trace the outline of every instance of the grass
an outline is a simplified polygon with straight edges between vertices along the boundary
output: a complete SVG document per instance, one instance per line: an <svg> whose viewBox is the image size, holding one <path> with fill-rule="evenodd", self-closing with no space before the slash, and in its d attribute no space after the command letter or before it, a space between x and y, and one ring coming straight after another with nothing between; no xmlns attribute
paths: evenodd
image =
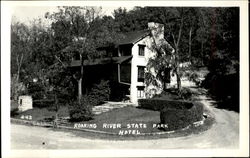
<svg viewBox="0 0 250 158"><path fill-rule="evenodd" d="M22 112L18 112L17 115L13 116L13 118L20 119L21 119L22 116L32 116L32 121L40 121L44 120L48 118L51 118L56 115L56 111L47 109L48 108L36 108L35 106L35 108ZM60 118L61 117L65 117L69 116L68 112L68 108L66 106L62 106L58 112Z"/></svg>
<svg viewBox="0 0 250 158"><path fill-rule="evenodd" d="M186 130L177 130L176 132L172 133L157 135L126 135L122 136L118 135L112 135L97 133L91 132L81 131L66 129L51 128L51 130L58 131L64 131L69 132L73 134L77 137L87 138L90 139L95 140L93 139L111 140L117 141L118 140L149 140L154 139L171 138L182 137L187 136L193 134L199 134L209 129L213 124L215 120L213 120L215 119L210 117L205 120L203 125L201 126L196 127L192 127Z"/></svg>
<svg viewBox="0 0 250 158"><path fill-rule="evenodd" d="M75 122L68 123L66 126L73 127L77 124L96 124L96 128L86 128L88 129L100 131L110 132L118 134L120 130L137 130L141 133L150 133L161 132L163 131L157 128L153 128L153 124L157 124L160 123L160 112L151 110L141 109L134 107L128 106L123 108L114 109L110 111L103 113L99 115L95 115L93 119L89 121ZM148 139L165 138L169 138L182 136L186 136L190 134L196 134L204 131L211 127L214 121L214 119L210 117L205 120L204 125L197 127L192 127L186 130L178 130L174 133L165 134L159 135L149 135L145 136L141 135L126 135L122 136L116 135L110 135L91 132L79 131L73 130L69 130L73 133L78 136L96 139L113 139L118 140L129 139L133 140L134 139ZM18 114L12 117L20 119L23 116L31 115L33 121L39 121L51 118L56 115L56 113L52 106L49 108L34 108ZM175 91L170 92L162 95L156 97L158 98L171 99L177 99L178 96L176 95ZM68 107L66 106L61 106L59 112L59 117L69 117ZM121 124L121 128L103 128L103 124ZM143 127L141 128L128 128L128 125L132 124L146 124L147 129ZM51 129L54 130L59 130L68 131L68 129ZM13 104L10 108L15 108L17 104Z"/></svg>
<svg viewBox="0 0 250 158"><path fill-rule="evenodd" d="M125 107L123 108L115 109L111 111L95 116L94 119L87 122L80 122L83 123L87 123L91 124L92 123L97 125L96 131L97 130L104 131L108 132L119 133L120 130L127 130L131 129L136 130L137 128L140 132L144 133L159 132L159 129L155 128L152 128L154 123L155 124L156 124L160 122L160 113L156 111L155 111L140 109L133 107ZM114 128L116 129L110 128L103 128L103 124L121 124L121 128ZM130 128L131 124L146 124L146 128L142 127L142 128L133 127L135 128Z"/></svg>
<svg viewBox="0 0 250 158"><path fill-rule="evenodd" d="M152 128L152 124L160 122L159 113L158 111L155 111L140 109L133 107L127 107L117 109L104 113L95 116L93 120L82 122L77 123L84 124L96 124L97 128L91 130L95 130L108 132L117 133L121 130L128 130L127 124L138 123L142 123L147 125L147 128L131 128L137 130L138 130L142 133L152 133L162 131L157 128ZM157 135L122 135L124 136L116 135L112 135L90 132L80 131L65 129L57 129L51 128L51 130L69 131L77 136L94 139L100 139L123 140L132 140L136 139L140 140L146 139L150 139L169 138L185 136L192 134L196 134L204 131L211 127L214 120L210 117L210 118L206 119L203 126L196 127L192 127L186 130L178 130L174 133L165 134ZM37 120L37 121L45 119L55 115L55 111L50 111L44 108L43 109L36 108L26 111L14 117L19 119L23 115L33 115L33 120ZM121 128L115 129L107 128L103 128L103 123L112 124L117 124L121 123ZM64 117L68 116L67 107L62 107L58 115ZM67 125L73 127L74 123Z"/></svg>

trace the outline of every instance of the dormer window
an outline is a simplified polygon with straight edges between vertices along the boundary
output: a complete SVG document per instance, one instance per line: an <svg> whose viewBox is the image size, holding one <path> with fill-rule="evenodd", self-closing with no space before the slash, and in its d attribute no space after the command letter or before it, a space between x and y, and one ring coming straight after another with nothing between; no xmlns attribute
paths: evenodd
<svg viewBox="0 0 250 158"><path fill-rule="evenodd" d="M145 54L145 45L138 45L139 47L139 56L144 56Z"/></svg>

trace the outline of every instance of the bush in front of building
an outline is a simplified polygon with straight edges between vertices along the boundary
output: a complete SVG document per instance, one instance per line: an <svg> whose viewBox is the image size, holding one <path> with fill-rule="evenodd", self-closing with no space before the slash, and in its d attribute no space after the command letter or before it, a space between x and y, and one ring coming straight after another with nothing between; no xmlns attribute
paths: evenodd
<svg viewBox="0 0 250 158"><path fill-rule="evenodd" d="M90 100L90 101L93 106L99 105L101 104L105 102L103 101L108 101L110 96L111 91L109 83L109 81L100 80L102 81L98 84L95 84L88 95L88 97Z"/></svg>
<svg viewBox="0 0 250 158"><path fill-rule="evenodd" d="M180 129L186 127L194 122L202 120L203 116L203 104L199 103L200 102L180 101L174 100L154 99L141 99L138 101L140 109L141 108L149 109L151 110L160 111L160 116L161 124L166 124L169 126L166 128L163 129L167 131L168 131Z"/></svg>
<svg viewBox="0 0 250 158"><path fill-rule="evenodd" d="M161 124L167 124L167 127L163 129L166 131L176 130L184 128L193 123L197 121L201 121L203 117L203 105L200 103L194 103L192 107L190 108L177 109L175 108L168 108L167 106L160 111L160 118Z"/></svg>
<svg viewBox="0 0 250 158"><path fill-rule="evenodd" d="M91 120L93 116L92 109L92 105L90 101L90 98L87 96L83 96L80 102L80 103L77 101L73 101L75 102L70 103L69 109L70 121L74 122L85 121Z"/></svg>
<svg viewBox="0 0 250 158"><path fill-rule="evenodd" d="M191 107L193 106L192 102L186 101L173 100L159 99L139 99L138 102L140 108L148 109L157 111L161 111L162 109L167 107L167 108L184 109Z"/></svg>
<svg viewBox="0 0 250 158"><path fill-rule="evenodd" d="M189 88L183 87L182 88L180 92L178 92L178 96L182 99L189 100L193 99L192 98L193 93L192 92Z"/></svg>

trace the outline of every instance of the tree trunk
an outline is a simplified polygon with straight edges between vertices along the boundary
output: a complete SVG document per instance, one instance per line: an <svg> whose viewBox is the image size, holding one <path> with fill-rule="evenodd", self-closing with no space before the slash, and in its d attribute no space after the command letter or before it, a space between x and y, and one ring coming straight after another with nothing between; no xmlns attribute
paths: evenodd
<svg viewBox="0 0 250 158"><path fill-rule="evenodd" d="M177 82L177 86L179 93L181 90L181 81L179 73L179 69L178 71L179 68L177 68L176 72Z"/></svg>
<svg viewBox="0 0 250 158"><path fill-rule="evenodd" d="M191 55L192 51L191 53L192 40L192 28L191 26L189 33L189 60L191 63Z"/></svg>
<svg viewBox="0 0 250 158"><path fill-rule="evenodd" d="M175 70L177 81L177 86L179 93L181 90L181 83L179 68L179 61L180 63L179 59L180 61L179 56L179 45L181 38L183 26L184 20L183 14L183 10L182 9L181 17L181 21L178 33L178 38L176 42L175 37L172 33L173 41L174 39L175 51Z"/></svg>
<svg viewBox="0 0 250 158"><path fill-rule="evenodd" d="M57 128L58 124L58 115L59 107L57 94L55 94L55 100L56 112L55 116L54 123L53 127L56 128Z"/></svg>
<svg viewBox="0 0 250 158"><path fill-rule="evenodd" d="M182 12L181 22L178 35L178 39L176 45L176 72L177 82L177 86L179 93L181 90L181 81L179 71L179 59L180 61L179 56L179 45L182 33L183 26L184 20L183 14Z"/></svg>
<svg viewBox="0 0 250 158"><path fill-rule="evenodd" d="M78 81L78 99L79 105L82 97L82 79L81 77Z"/></svg>
<svg viewBox="0 0 250 158"><path fill-rule="evenodd" d="M180 93L181 89L181 81L180 76L179 63L179 56L176 57L176 67L175 65L176 69L175 71L176 75L177 83L177 88ZM177 50L177 54L178 56L178 48Z"/></svg>
<svg viewBox="0 0 250 158"><path fill-rule="evenodd" d="M80 104L82 97L82 90L83 76L83 60L82 55L80 55L81 65L80 75L80 79L78 81L78 100L79 104Z"/></svg>
<svg viewBox="0 0 250 158"><path fill-rule="evenodd" d="M201 65L204 66L204 62L203 59L204 61L203 57L204 59L203 49L204 45L202 40L201 45Z"/></svg>
<svg viewBox="0 0 250 158"><path fill-rule="evenodd" d="M19 93L18 95L18 93L19 81L21 68L23 60L23 55L22 53L19 61L19 56L16 57L17 67L17 72L15 80L14 91L14 100L17 100L18 98Z"/></svg>

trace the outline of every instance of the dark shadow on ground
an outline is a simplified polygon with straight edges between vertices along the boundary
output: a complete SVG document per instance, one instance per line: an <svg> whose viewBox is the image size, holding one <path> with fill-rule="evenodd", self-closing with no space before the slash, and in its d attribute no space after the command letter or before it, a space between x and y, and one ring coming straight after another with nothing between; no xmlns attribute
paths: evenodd
<svg viewBox="0 0 250 158"><path fill-rule="evenodd" d="M238 99L230 98L220 99L220 100L208 93L207 96L211 98L213 98L211 99L215 101L216 102L212 102L211 105L219 109L225 109L230 111L234 111L238 113L240 112L239 109L239 101Z"/></svg>

